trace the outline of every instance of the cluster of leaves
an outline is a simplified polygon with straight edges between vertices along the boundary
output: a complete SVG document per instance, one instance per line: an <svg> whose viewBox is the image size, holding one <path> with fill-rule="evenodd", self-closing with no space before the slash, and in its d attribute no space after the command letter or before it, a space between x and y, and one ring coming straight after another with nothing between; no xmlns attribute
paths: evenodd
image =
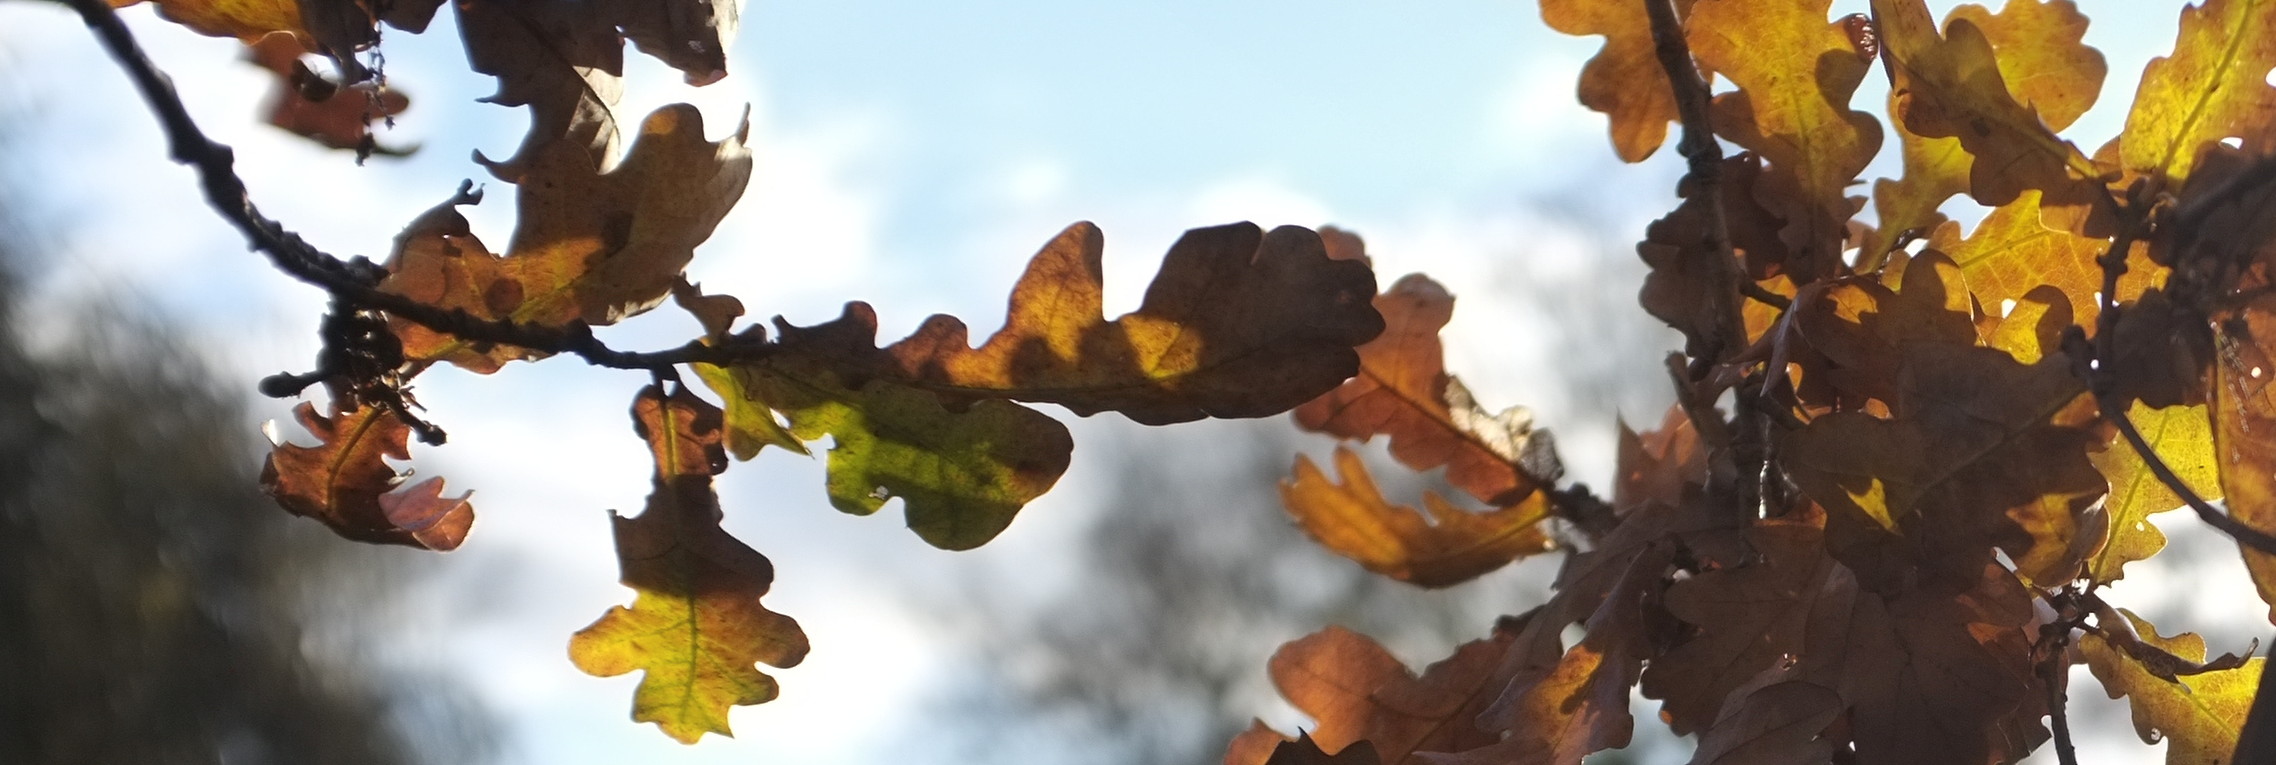
<svg viewBox="0 0 2276 765"><path fill-rule="evenodd" d="M1357 460L1338 455L1338 483L1301 458L1284 490L1288 512L1323 545L1383 575L1434 588L1465 580L1532 553L1566 550L1554 597L1415 675L1369 638L1334 627L1287 644L1270 661L1271 678L1315 726L1292 741L1260 724L1232 743L1227 764L1572 763L1631 739L1630 690L1656 701L1673 732L1698 737L1693 763L2013 763L2051 739L2070 762L2063 710L2069 668L2083 662L2112 698L2126 698L2144 741L2168 740L2168 763L2264 762L2271 730L2244 730L2265 660L2208 655L2196 635L2171 636L2103 599L2100 589L2165 545L2150 516L2187 505L2236 539L2264 599L2276 599L2276 490L2276 292L2276 217L2276 3L2212 0L2183 9L2174 49L2146 68L2123 132L2089 155L2060 132L2095 102L2107 68L2070 0L2009 0L1999 12L1963 4L1938 24L1920 0L1872 0L1868 13L1835 19L1828 0L1541 0L1552 28L1607 40L1580 75L1580 102L1608 116L1617 153L1633 163L1658 150L1677 121L1689 167L1676 209L1650 227L1637 251L1651 268L1640 302L1688 341L1668 362L1679 403L1655 431L1624 434L1609 508L1557 487L1555 463L1522 414L1487 416L1442 368L1437 338L1453 299L1424 276L1407 276L1375 299L1388 330L1361 350L1361 375L1296 411L1301 426L1355 442L1387 435L1393 456L1416 470L1440 469L1487 511L1424 496L1427 515L1381 497ZM1874 218L1849 190L1892 132L1904 175L1873 184ZM1850 103L1876 65L1891 84L1886 123ZM1991 209L1970 232L1938 211L1961 194Z"/></svg>
<svg viewBox="0 0 2276 765"><path fill-rule="evenodd" d="M406 226L385 262L343 261L315 250L254 210L229 170L227 148L206 141L100 0L71 0L139 80L175 138L177 158L205 170L209 199L287 272L328 289L333 301L316 370L266 379L264 392L288 397L321 383L329 404L303 403L296 414L316 443L275 445L261 482L282 506L356 540L450 551L466 541L476 514L466 495L447 497L441 477L403 486L412 441L443 442L412 394L411 381L440 364L482 374L564 352L655 377L633 400L635 429L655 457L654 490L644 511L613 525L623 581L637 596L573 636L569 655L582 670L604 676L643 671L632 714L684 742L728 731L729 708L774 699L777 683L757 666L793 667L809 649L798 622L761 604L774 578L769 560L725 531L711 477L770 446L806 455L809 443L829 438L827 492L836 509L867 516L899 497L911 529L931 545L957 551L988 543L1068 468L1072 439L1062 423L1020 402L1057 404L1084 416L1112 410L1144 424L1280 414L1333 388L1359 370L1357 347L1382 332L1370 268L1333 257L1315 231L1239 224L1192 230L1173 245L1138 310L1111 321L1102 315L1103 234L1088 222L1071 225L1043 246L1011 293L1004 328L973 348L962 320L935 315L909 337L880 348L873 308L849 302L841 318L815 326L737 324L745 309L733 296L706 294L682 276L696 249L739 199L752 172L745 127L712 140L693 106L669 105L649 115L621 153L612 106L626 38L702 84L722 78L738 0L619 2L469 0L453 4L473 67L500 80L494 103L530 107L532 128L508 160L475 159L515 189L518 223L503 252L492 252L456 209L481 199L465 187ZM331 146L373 152L368 124L406 106L361 59L379 40L381 24L417 33L440 3L365 4L348 0L157 0L161 14L203 33L242 38L281 84L271 121ZM677 349L631 354L603 346L590 332L669 302L698 319L705 333ZM314 55L329 57L337 82L307 66ZM683 369L717 396L714 404L683 383Z"/></svg>

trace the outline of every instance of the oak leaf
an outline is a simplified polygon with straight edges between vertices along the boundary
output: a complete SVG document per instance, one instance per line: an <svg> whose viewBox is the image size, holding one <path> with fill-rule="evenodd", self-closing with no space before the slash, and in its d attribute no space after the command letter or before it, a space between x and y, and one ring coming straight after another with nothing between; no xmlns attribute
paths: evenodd
<svg viewBox="0 0 2276 765"><path fill-rule="evenodd" d="M1025 504L1050 489L1069 466L1073 443L1065 426L1049 416L1010 401L986 399L951 408L933 393L875 378L856 388L842 381L836 372L786 355L703 375L729 403L730 419L740 413L754 422L745 438L806 451L798 442L830 437L827 485L831 505L846 513L869 516L895 497L903 499L908 526L927 542L943 549L962 550L978 547L1002 532ZM778 442L769 408L781 412L788 419L789 444Z"/></svg>
<svg viewBox="0 0 2276 765"><path fill-rule="evenodd" d="M2153 668L2094 631L2087 632L2078 644L2088 666L2112 699L2128 698L2136 731L2145 743L2167 742L2167 765L2216 765L2228 763L2254 698L2266 658L2252 658L2239 666L2177 677L2163 677ZM2189 632L2162 638L2151 624L2127 612L2121 612L2130 624L2116 628L2129 629L2147 643L2189 661L2204 661L2206 652L2203 638Z"/></svg>
<svg viewBox="0 0 2276 765"><path fill-rule="evenodd" d="M2242 524L2265 531L2276 530L2276 436L2276 388L2269 384L2276 376L2276 295L2264 293L2239 308L2215 316L2218 363L2214 364L2211 413L2214 448L2222 487L2231 516ZM2263 599L2272 605L2268 618L2276 623L2276 557L2239 542L2247 567Z"/></svg>
<svg viewBox="0 0 2276 765"><path fill-rule="evenodd" d="M1551 28L1570 36L1600 35L1606 38L1603 48L1585 64L1579 81L1578 100L1590 109L1607 114L1613 145L1621 160L1640 163L1664 143L1669 123L1678 117L1667 74L1657 58L1647 16L1641 5L1620 0L1544 0L1540 5L1543 21ZM1679 16L1690 13L1695 0L1677 0L1676 9Z"/></svg>
<svg viewBox="0 0 2276 765"><path fill-rule="evenodd" d="M1750 763L1825 762L1832 758L1835 742L1827 730L1843 711L1840 696L1834 690L1814 683L1784 679L1794 673L1790 668L1772 668L1733 691L1714 723L1702 730L1691 765L1746 765Z"/></svg>
<svg viewBox="0 0 2276 765"><path fill-rule="evenodd" d="M1274 684L1288 701L1317 722L1307 736L1321 748L1347 753L1357 746L1371 745L1373 753L1389 765L1414 762L1413 753L1427 751L1459 751L1495 741L1494 737L1476 728L1472 720L1497 689L1489 682L1504 647L1502 640L1481 640L1464 644L1451 656L1430 666L1418 677L1373 639L1339 627L1331 627L1283 645L1267 664ZM1226 761L1227 765L1256 765L1257 759L1234 759L1233 754L1260 752L1262 741L1287 741L1260 725L1238 739Z"/></svg>
<svg viewBox="0 0 2276 765"><path fill-rule="evenodd" d="M1534 431L1527 411L1515 407L1498 416L1485 414L1458 380L1445 372L1439 333L1451 318L1455 298L1440 285L1419 273L1403 277L1372 301L1384 321L1384 332L1358 348L1359 373L1336 388L1295 408L1294 416L1301 427L1361 442L1380 434L1387 435L1392 456L1417 471L1446 467L1448 481L1483 502L1513 506L1560 476L1550 473L1556 458L1545 431Z"/></svg>
<svg viewBox="0 0 2276 765"><path fill-rule="evenodd" d="M1144 424L1165 424L1209 417L1258 417L1281 413L1336 386L1360 369L1355 348L1382 333L1384 320L1369 303L1376 286L1365 263L1328 258L1317 234L1295 226L1267 232L1247 223L1190 230L1172 246L1138 310L1109 322L1101 317L1103 237L1094 225L1078 222L1041 249L1013 290L1005 326L976 350L968 345L966 324L952 316L934 315L909 337L881 350L875 346L876 316L867 303L849 303L841 318L815 327L795 327L778 319L782 345L776 356L839 371L850 388L879 379L964 400L1002 398L1059 404L1085 416L1110 409Z"/></svg>
<svg viewBox="0 0 2276 765"><path fill-rule="evenodd" d="M1638 298L1645 310L1686 335L1688 352L1696 357L1714 357L1720 302L1729 291L1721 285L1713 259L1720 254L1711 244L1711 224L1714 214L1712 202L1701 195L1696 181L1685 181L1678 190L1684 201L1679 207L1647 227L1645 239L1637 245L1637 253L1650 269ZM1749 152L1724 159L1720 173L1722 216L1734 255L1746 277L1760 281L1783 276L1790 282L1794 275L1787 273L1793 255L1780 234L1786 221L1765 207L1756 192L1764 170L1759 157ZM1768 324L1749 318L1749 342L1759 337Z"/></svg>
<svg viewBox="0 0 2276 765"><path fill-rule="evenodd" d="M1738 90L1715 97L1711 111L1716 134L1764 157L1769 167L1755 186L1755 199L1785 223L1780 236L1791 252L1786 266L1798 284L1838 273L1849 219L1858 207L1846 191L1878 150L1882 139L1879 123L1871 114L1847 108L1852 95L1869 67L1869 59L1860 59L1842 25L1828 20L1828 0L1773 0L1765 2L1710 2L1697 5L1686 24L1693 51L1703 65L1730 79Z"/></svg>
<svg viewBox="0 0 2276 765"><path fill-rule="evenodd" d="M370 123L375 119L389 119L407 109L410 100L400 91L375 80L344 85L325 79L300 61L306 47L289 35L271 34L249 45L248 58L274 76L269 97L267 121L274 126L309 139L328 148L357 150L360 156L374 154L397 156L409 154L409 150L378 146L371 136Z"/></svg>
<svg viewBox="0 0 2276 765"><path fill-rule="evenodd" d="M2111 486L2105 505L2109 526L2108 541L2088 561L2085 575L2097 583L2107 583L2121 579L2124 564L2149 558L2165 547L2166 537L2149 519L2152 515L2182 508L2182 500L2155 475L2128 443L2114 435L2109 447L2090 455ZM2211 501L2220 499L2219 472L2207 408L2202 405L2175 406L2155 409L2137 400L2127 416L2154 451L2201 497Z"/></svg>
<svg viewBox="0 0 2276 765"><path fill-rule="evenodd" d="M2179 33L2172 55L2153 59L2145 68L2123 133L2116 140L2120 167L2128 176L2145 176L2173 188L2189 177L2204 150L2229 137L2250 137L2276 116L2276 87L2270 87L2266 77L2276 65L2276 5L2262 0L2210 0L2200 5L2186 6L2180 11Z"/></svg>
<svg viewBox="0 0 2276 765"><path fill-rule="evenodd" d="M1368 475L1363 462L1352 452L1339 446L1335 459L1341 482L1330 482L1308 458L1299 455L1293 480L1281 483L1283 504L1307 534L1332 551L1358 562L1372 572L1425 587L1444 587L1464 582L1499 568L1520 557L1546 551L1554 546L1541 524L1551 515L1545 492L1534 492L1516 504L1482 513L1457 508L1433 492L1423 496L1428 515L1385 501Z"/></svg>
<svg viewBox="0 0 2276 765"><path fill-rule="evenodd" d="M1954 14L1940 34L1921 0L1873 0L1873 14L1884 43L1882 57L1893 77L1898 116L1907 130L1927 138L1956 138L1974 159L1970 174L1970 194L1988 207L2006 205L2025 189L2043 191L2042 205L2071 208L2089 202L2095 192L2100 170L2073 145L2057 136L2033 106L2019 99L2017 93L2033 94L2034 88L2010 88L1989 33L1967 14ZM2069 113L2076 104L2047 95L2049 108ZM2070 33L2049 16L2058 29L2026 33L2058 38ZM2033 54L2026 48L2010 55L2026 59Z"/></svg>
<svg viewBox="0 0 2276 765"><path fill-rule="evenodd" d="M648 443L655 461L654 487L644 511L636 517L611 516L623 583L638 593L632 607L616 606L571 638L569 656L583 672L604 677L640 670L645 672L634 698L633 720L655 723L672 738L691 745L707 732L731 735L727 717L731 706L765 703L778 695L777 681L754 668L758 662L785 669L797 665L808 651L808 640L795 621L760 604L773 579L772 562L720 528L722 514L710 477L724 468L720 411L683 388L668 396L655 385L641 391L632 408L637 431Z"/></svg>
<svg viewBox="0 0 2276 765"><path fill-rule="evenodd" d="M286 511L319 520L344 538L363 542L402 545L440 551L453 550L463 542L475 515L467 497L442 498L442 479L434 478L396 492L404 476L387 461L408 459L409 427L393 414L372 406L333 411L329 417L318 414L314 404L303 402L295 411L296 418L320 443L312 447L278 442L267 458L261 476L262 486Z"/></svg>
<svg viewBox="0 0 2276 765"><path fill-rule="evenodd" d="M2053 286L2068 298L2070 312L2091 335L2099 312L2103 273L2097 261L2111 245L2108 240L2087 237L2047 225L2042 219L2041 192L2025 189L2011 202L1992 211L1963 239L1957 223L1946 222L1933 233L1928 246L1947 255L1959 265L1969 291L1988 311L2043 285ZM2164 269L2149 261L2149 246L2138 243L2128 253L2127 269L2119 283L2119 301L2129 303L2162 280Z"/></svg>

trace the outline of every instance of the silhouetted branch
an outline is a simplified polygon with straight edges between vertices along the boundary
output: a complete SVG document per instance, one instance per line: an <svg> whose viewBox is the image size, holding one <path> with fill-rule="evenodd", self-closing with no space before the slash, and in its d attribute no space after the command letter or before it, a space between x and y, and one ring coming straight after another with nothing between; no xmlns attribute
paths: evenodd
<svg viewBox="0 0 2276 765"><path fill-rule="evenodd" d="M170 79L148 58L111 6L103 0L56 0L76 10L114 59L118 61L158 118L169 141L171 158L198 171L208 203L238 230L280 270L361 309L381 311L431 329L469 340L515 346L550 353L575 355L594 365L613 368L654 370L684 363L724 364L763 358L776 346L757 337L733 338L717 346L695 341L674 348L644 352L617 351L598 340L582 321L556 327L478 318L458 309L443 309L376 288L386 271L364 258L344 260L318 250L295 233L261 214L249 197L241 179L235 174L233 149L207 137L189 115Z"/></svg>

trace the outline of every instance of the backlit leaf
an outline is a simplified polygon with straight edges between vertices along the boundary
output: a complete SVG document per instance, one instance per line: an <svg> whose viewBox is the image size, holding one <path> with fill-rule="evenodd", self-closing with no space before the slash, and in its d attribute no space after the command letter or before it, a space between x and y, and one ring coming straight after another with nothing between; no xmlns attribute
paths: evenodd
<svg viewBox="0 0 2276 765"><path fill-rule="evenodd" d="M1294 414L1301 427L1360 442L1387 434L1393 457L1418 472L1445 466L1448 481L1481 501L1497 504L1516 504L1558 476L1530 474L1528 466L1544 465L1555 459L1545 436L1536 439L1526 411L1516 407L1498 418L1487 414L1473 402L1460 382L1445 372L1439 332L1452 317L1454 298L1442 286L1420 274L1405 276L1373 300L1386 325L1382 334L1358 348L1360 372L1337 388L1296 408ZM1488 424L1497 421L1520 424L1515 428Z"/></svg>
<svg viewBox="0 0 2276 765"><path fill-rule="evenodd" d="M209 36L238 38L249 45L272 32L285 32L303 36L308 34L302 25L300 6L297 0L153 0L159 14L168 20ZM123 8L138 4L144 0L109 0L113 7Z"/></svg>
<svg viewBox="0 0 2276 765"><path fill-rule="evenodd" d="M2117 140L2121 165L2128 175L2146 176L2176 186L2190 175L2201 153L2224 138L2249 136L2265 130L2269 119L2276 114L2276 90L2267 83L2267 75L2276 65L2276 3L2268 0L2208 0L2200 5L2186 6L2180 11L2179 34L2172 55L2153 59L2145 69L2124 131Z"/></svg>
<svg viewBox="0 0 2276 765"><path fill-rule="evenodd" d="M2081 638L2079 648L2094 676L2102 682L2110 698L2128 698L2137 734L2146 742L2168 741L2165 762L2169 765L2224 765L2229 762L2267 660L2253 657L2242 666L2167 679L2091 630ZM2168 637L2158 636L2153 625L2127 612L2122 612L2132 630L2144 641L2186 660L2204 661L2206 653L2204 640L2193 632Z"/></svg>
<svg viewBox="0 0 2276 765"><path fill-rule="evenodd" d="M2276 532L2276 388L2269 385L2276 377L2276 363L2272 363L2271 347L2276 345L2276 295L2264 293L2236 312L2215 318L2219 327L2211 412L2215 450L2221 485L2231 516L2249 527ZM2276 557L2239 545L2262 599L2272 604L2269 619L2276 623Z"/></svg>
<svg viewBox="0 0 2276 765"><path fill-rule="evenodd" d="M1345 752L1365 743L1387 765L1415 762L1412 753L1426 751L1458 751L1494 741L1494 737L1476 728L1471 721L1496 690L1489 681L1504 646L1498 641L1475 641L1462 645L1451 657L1430 665L1419 678L1373 639L1339 627L1330 627L1280 647L1267 665L1276 688L1299 710L1311 716L1316 724L1308 736L1322 749ZM1236 760L1229 756L1226 765L1248 765L1256 760Z"/></svg>
<svg viewBox="0 0 2276 765"><path fill-rule="evenodd" d="M1621 160L1638 163L1653 153L1665 140L1669 124L1678 118L1667 75L1657 59L1646 14L1641 4L1619 0L1543 0L1539 8L1548 27L1572 36L1599 35L1606 37L1604 47L1583 67L1578 92L1580 103L1609 117L1612 142ZM1688 14L1694 0L1677 0L1677 14Z"/></svg>
<svg viewBox="0 0 2276 765"><path fill-rule="evenodd" d="M774 577L771 562L720 528L721 512L710 477L723 467L719 410L682 389L668 396L652 385L637 397L633 410L637 432L648 441L656 466L653 489L645 509L635 518L611 517L624 584L638 593L632 607L616 606L572 638L569 656L582 671L605 678L637 670L645 672L633 699L633 720L654 723L675 739L692 744L707 732L729 735L729 707L765 703L778 695L776 680L754 668L758 662L785 669L800 663L809 647L797 622L760 604Z"/></svg>
<svg viewBox="0 0 2276 765"><path fill-rule="evenodd" d="M789 419L788 433L808 442L831 436L827 484L831 504L843 512L868 516L896 496L904 501L908 526L931 545L955 551L981 546L1003 530L1025 504L1051 488L1068 467L1073 443L1064 425L1040 412L1004 400L980 400L960 408L946 407L937 395L879 379L851 389L829 370L802 364L793 358L778 357L765 362L731 368L718 388L724 398L753 417L766 417L764 406L779 410Z"/></svg>
<svg viewBox="0 0 2276 765"><path fill-rule="evenodd" d="M332 149L349 149L371 154L402 155L409 151L377 146L370 133L371 121L387 119L406 110L410 101L401 91L378 82L367 81L344 86L328 80L309 69L300 59L307 49L290 35L272 34L249 46L249 59L275 76L268 98L268 123Z"/></svg>
<svg viewBox="0 0 2276 765"><path fill-rule="evenodd" d="M1899 117L1907 130L1928 138L1957 138L1974 159L1969 188L1976 201L1991 206L2005 205L2027 188L2043 191L2043 206L2070 206L2086 203L2100 172L2075 147L2058 136L2032 107L2017 98L2016 91L2031 93L2033 89L2009 87L1989 34L1965 14L1955 14L1940 35L1921 0L1873 0L1874 17L1884 40L1883 58L1894 78ZM2036 34L2055 36L2069 33L2057 29ZM2072 108L2071 101L2057 101L2065 112Z"/></svg>
<svg viewBox="0 0 2276 765"><path fill-rule="evenodd" d="M262 486L282 507L296 515L315 518L345 538L364 542L401 545L441 551L453 550L462 543L473 522L473 509L466 497L444 498L441 478L434 478L392 494L404 477L387 461L408 459L409 427L394 415L371 406L342 411L336 408L329 417L318 414L313 404L303 403L295 411L296 419L320 442L311 448L283 442L274 446L260 475Z"/></svg>
<svg viewBox="0 0 2276 765"><path fill-rule="evenodd" d="M1712 114L1717 134L1764 157L1769 167L1756 185L1755 196L1767 210L1786 221L1781 238L1792 251L1788 266L1800 284L1837 271L1848 220L1858 208L1846 191L1881 146L1880 123L1870 114L1848 108L1850 98L1869 67L1869 60L1859 58L1843 26L1828 20L1828 0L1718 1L1698 4L1687 23L1694 53L1705 66L1730 79L1739 89L1715 97Z"/></svg>
<svg viewBox="0 0 2276 765"><path fill-rule="evenodd" d="M1268 234L1248 223L1190 230L1173 245L1139 309L1109 323L1101 317L1103 237L1094 225L1078 222L1038 252L1012 293L1005 327L976 349L969 346L964 322L948 315L932 316L911 336L883 350L875 347L876 315L866 303L850 303L840 319L814 327L794 327L779 321L783 346L776 356L810 358L817 366L841 371L852 386L875 378L964 399L1004 398L1060 404L1082 415L1112 410L1144 424L1164 424L1208 417L1258 417L1278 414L1327 391L1359 371L1357 347L1383 331L1383 319L1370 304L1376 286L1364 262L1329 259L1316 233L1297 227L1281 227Z"/></svg>
<svg viewBox="0 0 2276 765"><path fill-rule="evenodd" d="M1335 459L1341 482L1330 482L1308 458L1299 456L1293 480L1281 485L1284 506L1310 536L1332 551L1356 561L1375 573L1426 587L1443 587L1464 582L1499 568L1520 557L1545 551L1554 546L1540 524L1550 516L1546 494L1537 491L1514 505L1478 514L1454 506L1432 492L1423 495L1427 516L1408 507L1391 504L1382 497L1357 456L1339 446Z"/></svg>
<svg viewBox="0 0 2276 765"><path fill-rule="evenodd" d="M1969 291L1989 311L2040 286L2051 285L2067 296L2071 312L2091 334L2101 307L2096 297L2104 279L2097 259L2110 248L2109 240L2085 237L2044 224L2041 214L2039 191L2025 190L2012 202L1993 210L1963 240L1957 223L1947 222L1935 231L1929 245L1960 265ZM2147 258L2147 245L2138 244L2129 254L2127 271L2120 279L2119 299L2129 303L2162 278L2163 270Z"/></svg>
<svg viewBox="0 0 2276 765"><path fill-rule="evenodd" d="M2152 557L2164 547L2166 538L2150 520L2149 516L2183 507L2181 499L2153 475L2127 442L2113 434L2109 447L2091 456L2110 484L2110 493L2105 504L2110 529L2107 543L2088 561L2086 575L2095 581L2105 583L2121 579L2124 564ZM2147 442L2180 477L2202 497L2210 501L2221 498L2219 475L2207 411L2205 406L2178 406L2156 409L2136 401L2128 416Z"/></svg>

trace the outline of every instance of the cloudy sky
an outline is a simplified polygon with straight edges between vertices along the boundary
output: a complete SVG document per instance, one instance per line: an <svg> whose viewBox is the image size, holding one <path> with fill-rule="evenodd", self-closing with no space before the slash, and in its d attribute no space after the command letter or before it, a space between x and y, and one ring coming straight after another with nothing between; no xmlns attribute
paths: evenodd
<svg viewBox="0 0 2276 765"><path fill-rule="evenodd" d="M697 103L716 137L749 109L756 169L749 191L690 269L710 291L737 294L755 315L818 323L851 298L876 304L887 338L940 311L964 317L978 335L1000 324L1005 293L1032 251L1068 222L1094 220L1106 231L1109 314L1132 307L1163 251L1184 228L1228 222L1345 226L1367 236L1382 278L1427 270L1464 298L1448 338L1450 362L1488 406L1527 403L1559 434L1569 463L1598 486L1610 472L1612 408L1634 421L1656 421L1660 399L1606 397L1571 369L1649 369L1674 342L1626 309L1641 274L1630 247L1645 223L1670 206L1678 165L1666 152L1637 167L1615 161L1598 118L1572 101L1573 80L1597 43L1547 31L1530 3L1318 1L1087 3L980 0L958 3L772 0L748 7L727 80L696 90L659 64L630 53L622 114L629 122L664 102ZM1069 476L988 549L955 555L930 549L902 528L894 508L870 519L837 515L822 498L820 464L777 453L732 469L721 483L731 530L774 559L781 576L769 604L800 619L817 646L805 666L782 672L783 699L734 714L738 737L685 748L625 719L633 678L587 678L565 661L566 636L630 594L616 585L605 510L640 507L648 465L623 413L642 376L554 361L480 378L447 369L422 377L419 393L453 443L418 454L416 469L476 490L481 521L464 551L417 563L445 570L390 648L401 660L456 669L508 721L508 762L950 762L950 753L910 751L911 706L951 654L907 604L933 579L1013 566L1064 567L1091 489L1114 468L1080 447ZM322 296L271 271L202 206L188 171L167 164L153 123L74 18L45 3L0 4L0 76L31 109L29 174L73 233L45 264L48 296L107 295L176 315L240 379L311 365ZM362 166L256 123L266 75L239 61L236 42L195 37L134 8L126 13L209 133L237 147L240 171L262 208L334 254L382 256L400 225L480 172L469 153L508 154L526 125L520 112L473 102L493 86L467 69L448 12L423 36L390 33L384 48L391 78L414 102L383 142L421 147L413 157ZM2112 1L2084 3L2114 73L2099 105L2072 132L2090 147L2116 131L2142 61L2171 45L2174 12ZM2174 584L2125 583L2191 625L2222 617L2206 604L2253 602L2230 557L2169 565ZM603 334L621 347L661 347L693 334L692 322L662 313ZM511 229L510 188L490 182L495 201L467 211L485 241L502 245ZM1075 423L1078 444L1127 437L1137 426L1110 416ZM2200 574L2224 582L2196 601L2176 595ZM1615 351L1642 363L1576 358L1573 348ZM262 416L286 419L289 402L261 401ZM1893 150L1868 175L1894 173ZM1858 104L1881 103L1871 79Z"/></svg>

